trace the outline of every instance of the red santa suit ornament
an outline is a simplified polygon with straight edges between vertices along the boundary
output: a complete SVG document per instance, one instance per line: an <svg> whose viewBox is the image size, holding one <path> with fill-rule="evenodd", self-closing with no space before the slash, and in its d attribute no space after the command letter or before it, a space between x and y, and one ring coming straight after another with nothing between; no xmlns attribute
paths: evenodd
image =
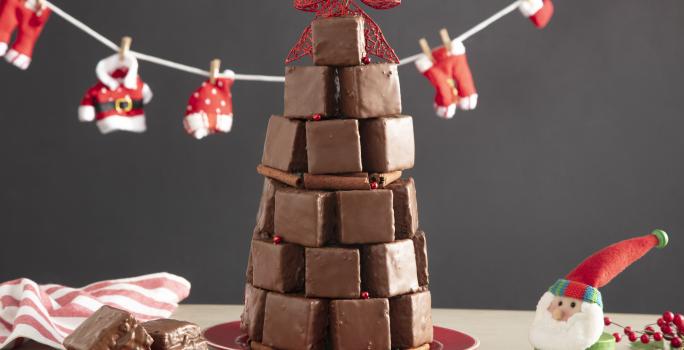
<svg viewBox="0 0 684 350"><path fill-rule="evenodd" d="M183 121L185 129L188 133L197 139L201 139L207 136L218 132L227 133L231 131L233 120L233 116L232 95L231 91L234 81L234 72L230 70L226 70L218 77L216 77L214 83L209 79L201 84L201 85L191 96L188 103L185 117Z"/></svg>
<svg viewBox="0 0 684 350"><path fill-rule="evenodd" d="M34 47L52 11L37 0L0 0L0 57L4 56L6 61L23 70L28 68L32 60ZM11 47L9 42L12 35L15 30L17 31L16 38Z"/></svg>
<svg viewBox="0 0 684 350"><path fill-rule="evenodd" d="M531 20L536 27L541 29L545 27L550 21L554 13L554 6L551 0L522 0L519 5L519 9L523 15Z"/></svg>
<svg viewBox="0 0 684 350"><path fill-rule="evenodd" d="M115 131L125 131L141 133L146 131L146 121L144 111L144 106L149 103L153 96L151 89L138 75L138 60L133 56L127 53L123 58L118 53L99 62L96 69L96 74L99 82L87 91L79 107L79 120L86 122L95 121L100 131L105 134Z"/></svg>
<svg viewBox="0 0 684 350"><path fill-rule="evenodd" d="M426 53L416 61L416 67L430 82L434 87L436 91L434 102L435 111L438 116L447 119L453 118L458 108L465 110L472 110L477 107L478 95L467 59L465 46L460 42L447 41L447 45L431 52L426 40L421 38L421 45Z"/></svg>
<svg viewBox="0 0 684 350"><path fill-rule="evenodd" d="M663 248L668 244L668 236L663 230L654 230L651 234L622 241L602 249L585 260L564 278L555 282L541 298L537 306L534 320L530 330L529 339L536 350L580 350L591 349L601 338L604 328L603 299L599 289L606 285L633 263L642 257L654 247ZM613 336L605 336L610 341L614 341ZM596 346L602 349L607 347Z"/></svg>

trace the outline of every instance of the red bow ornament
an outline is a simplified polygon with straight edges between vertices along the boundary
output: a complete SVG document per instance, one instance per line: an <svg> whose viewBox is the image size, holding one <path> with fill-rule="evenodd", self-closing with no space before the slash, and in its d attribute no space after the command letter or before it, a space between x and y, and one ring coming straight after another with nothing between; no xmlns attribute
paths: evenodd
<svg viewBox="0 0 684 350"><path fill-rule="evenodd" d="M393 49L388 43L383 34L379 26L367 15L363 9L352 0L294 0L294 7L299 10L309 12L315 12L317 18L348 16L363 16L365 23L366 52L370 55L373 55L384 60L395 63L399 63L399 59ZM312 30L310 24L304 31L296 44L291 50L286 60L287 65L305 56L312 55ZM401 4L401 0L360 0L365 4L375 9L384 10L392 8Z"/></svg>

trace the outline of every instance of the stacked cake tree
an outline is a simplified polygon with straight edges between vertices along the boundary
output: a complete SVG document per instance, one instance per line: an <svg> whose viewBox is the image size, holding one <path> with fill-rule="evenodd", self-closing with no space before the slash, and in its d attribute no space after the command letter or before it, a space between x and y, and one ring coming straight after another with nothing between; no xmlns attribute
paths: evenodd
<svg viewBox="0 0 684 350"><path fill-rule="evenodd" d="M368 59L364 15L317 17L310 29L314 66L287 66L286 71L284 115L270 117L259 171L265 178L248 265L242 328L249 336L251 348L292 350L311 349L428 349L433 339L425 234L419 229L415 185L412 178L402 179L402 171L413 167L415 155L412 117L401 115L402 110L399 80L396 63L371 63Z"/></svg>

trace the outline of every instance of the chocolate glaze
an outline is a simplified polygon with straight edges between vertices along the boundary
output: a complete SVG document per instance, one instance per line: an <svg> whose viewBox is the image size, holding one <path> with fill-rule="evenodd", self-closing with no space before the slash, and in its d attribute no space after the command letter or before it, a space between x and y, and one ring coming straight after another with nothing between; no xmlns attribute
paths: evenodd
<svg viewBox="0 0 684 350"><path fill-rule="evenodd" d="M370 293L371 297L391 297L407 293L416 291L419 287L417 279L416 260L413 242L410 240L403 240L390 243L362 246L362 288Z"/></svg>
<svg viewBox="0 0 684 350"><path fill-rule="evenodd" d="M415 348L433 341L433 327L431 313L431 295L429 291L405 295L394 298L390 300L392 348Z"/></svg>
<svg viewBox="0 0 684 350"><path fill-rule="evenodd" d="M249 251L247 267L245 272L246 282L249 283L253 283L253 271L252 252L251 246L250 244L250 249Z"/></svg>
<svg viewBox="0 0 684 350"><path fill-rule="evenodd" d="M316 66L287 66L285 74L285 84L284 103L285 109L284 116L292 118L310 118L315 114L319 114L325 116L331 116L336 114L337 107L336 98L335 69L330 67Z"/></svg>
<svg viewBox="0 0 684 350"><path fill-rule="evenodd" d="M308 166L308 172L312 174L334 174L362 172L361 147L358 121L353 119L339 119L337 120L315 121L307 121L306 126Z"/></svg>
<svg viewBox="0 0 684 350"><path fill-rule="evenodd" d="M82 323L73 333L66 337L63 343L64 347L69 350L150 350L153 339L129 312L104 305Z"/></svg>
<svg viewBox="0 0 684 350"><path fill-rule="evenodd" d="M395 233L396 239L404 239L413 237L418 230L419 226L418 212L415 183L412 177L407 179L400 179L385 187L393 192L393 204L395 219Z"/></svg>
<svg viewBox="0 0 684 350"><path fill-rule="evenodd" d="M271 242L257 241L252 241L253 286L282 293L299 291L303 289L304 275L304 248L293 244L283 243L277 245Z"/></svg>
<svg viewBox="0 0 684 350"><path fill-rule="evenodd" d="M305 292L307 297L335 298L358 298L361 292L360 261L360 254L358 249L331 248L306 248L306 257Z"/></svg>
<svg viewBox="0 0 684 350"><path fill-rule="evenodd" d="M355 118L371 118L401 114L402 108L400 86L397 68L395 64L382 63L343 68L339 70L340 92L340 105L342 115Z"/></svg>
<svg viewBox="0 0 684 350"><path fill-rule="evenodd" d="M272 116L269 120L263 152L261 164L287 172L299 172L304 171L307 167L306 144L305 127L303 122L286 118L281 116Z"/></svg>
<svg viewBox="0 0 684 350"><path fill-rule="evenodd" d="M429 283L428 257L426 237L425 233L422 230L417 232L415 236L412 239L414 243L418 276L418 281L420 286L427 286Z"/></svg>
<svg viewBox="0 0 684 350"><path fill-rule="evenodd" d="M331 301L330 308L330 323L331 341L332 349L337 350L365 349L382 350L389 350L391 341L390 330L390 319L389 315L390 311L389 303L387 299L358 299L354 300L337 300Z"/></svg>
<svg viewBox="0 0 684 350"><path fill-rule="evenodd" d="M328 192L299 190L295 189L281 189L276 192L275 201L275 218L274 222L275 234L281 236L285 241L309 247L320 247L331 241L334 235L336 205L334 193Z"/></svg>
<svg viewBox="0 0 684 350"><path fill-rule="evenodd" d="M241 330L249 335L250 340L261 341L263 333L263 326L265 310L265 303L268 292L264 290L257 288L250 284L246 284L245 289L245 306L241 318Z"/></svg>
<svg viewBox="0 0 684 350"><path fill-rule="evenodd" d="M297 296L270 293L267 297L264 327L263 344L280 349L287 350L324 350L328 324L328 301L321 299L309 299Z"/></svg>
<svg viewBox="0 0 684 350"><path fill-rule="evenodd" d="M362 64L362 59L366 54L365 46L364 21L361 16L344 16L340 17L327 17L314 20L312 24L313 60L315 65L324 66L354 66Z"/></svg>
<svg viewBox="0 0 684 350"><path fill-rule="evenodd" d="M345 191L337 192L338 201L339 225L339 242L345 244L355 244L384 243L394 241L394 224L393 193L389 190L378 190L368 191L358 190L356 191Z"/></svg>
<svg viewBox="0 0 684 350"><path fill-rule="evenodd" d="M364 171L371 172L387 172L410 169L415 165L415 149L413 123L412 117L400 115L393 117L361 120L359 125L361 137L363 165Z"/></svg>
<svg viewBox="0 0 684 350"><path fill-rule="evenodd" d="M276 349L262 344L258 342L254 341L253 341L251 342L250 343L250 349L253 350L276 350Z"/></svg>
<svg viewBox="0 0 684 350"><path fill-rule="evenodd" d="M253 238L265 240L271 238L274 232L275 194L278 189L287 187L284 184L270 178L265 178L262 190L262 193L256 219L256 225L254 231Z"/></svg>
<svg viewBox="0 0 684 350"><path fill-rule="evenodd" d="M207 342L202 335L200 327L195 324L189 322L170 319L160 319L149 321L142 324L145 329L153 339L151 350L207 350L208 346Z"/></svg>

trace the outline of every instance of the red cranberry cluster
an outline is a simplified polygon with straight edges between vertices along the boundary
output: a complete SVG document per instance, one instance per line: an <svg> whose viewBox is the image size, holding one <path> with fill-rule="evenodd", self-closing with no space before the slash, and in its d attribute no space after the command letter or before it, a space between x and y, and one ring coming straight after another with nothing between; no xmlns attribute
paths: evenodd
<svg viewBox="0 0 684 350"><path fill-rule="evenodd" d="M648 325L641 331L635 331L629 326L623 326L614 322L608 317L603 318L606 326L614 325L623 329L624 334L628 337L629 341L634 342L639 341L644 344L649 344L652 340L657 342L662 341L668 341L673 349L678 349L682 348L684 337L684 316L681 314L675 314L670 311L665 311L655 324ZM613 336L616 342L622 341L622 334L615 332ZM659 331L655 330L654 326L658 327Z"/></svg>

